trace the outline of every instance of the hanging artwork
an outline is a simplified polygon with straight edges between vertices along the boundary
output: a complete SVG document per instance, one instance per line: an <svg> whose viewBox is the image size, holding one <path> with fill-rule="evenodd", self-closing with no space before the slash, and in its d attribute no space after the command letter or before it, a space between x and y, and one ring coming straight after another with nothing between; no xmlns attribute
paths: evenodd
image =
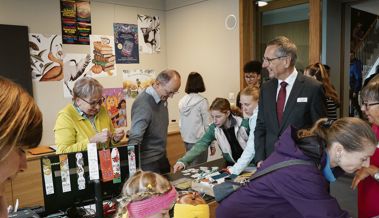
<svg viewBox="0 0 379 218"><path fill-rule="evenodd" d="M57 35L46 36L41 34L37 34L31 33L29 36L29 45L31 60L32 76L33 80L40 81L59 81L63 79L63 61L62 40L61 36Z"/></svg>
<svg viewBox="0 0 379 218"><path fill-rule="evenodd" d="M128 24L114 23L115 50L116 58L116 63L125 64L135 63L139 63L138 39L137 29L137 25L132 24Z"/></svg>
<svg viewBox="0 0 379 218"><path fill-rule="evenodd" d="M134 98L145 89L149 86L153 84L155 80L155 71L151 69L138 69L136 70L123 70L123 88L126 93L126 96L130 98Z"/></svg>
<svg viewBox="0 0 379 218"><path fill-rule="evenodd" d="M126 105L125 95L122 88L107 88L103 89L103 96L105 99L103 105L107 110L110 118L111 118L113 126L116 128L122 127L126 127L127 126Z"/></svg>
<svg viewBox="0 0 379 218"><path fill-rule="evenodd" d="M67 98L72 98L72 90L74 85L76 81L85 76L87 76L87 74L89 70L89 64L91 59L89 54L69 53L65 54L64 53L63 61L64 83L63 87L64 91L64 97Z"/></svg>
<svg viewBox="0 0 379 218"><path fill-rule="evenodd" d="M80 44L89 45L89 37L91 33L91 19L90 0L60 0L61 12L61 21L63 41L64 44Z"/></svg>
<svg viewBox="0 0 379 218"><path fill-rule="evenodd" d="M95 35L90 35L90 41L91 61L92 59L91 68L91 72L93 77L100 77L115 76L116 74L115 63L114 40L113 36Z"/></svg>
<svg viewBox="0 0 379 218"><path fill-rule="evenodd" d="M156 53L160 52L160 24L159 17L153 16L141 15L137 15L138 29L138 36L139 40L140 52L149 54Z"/></svg>

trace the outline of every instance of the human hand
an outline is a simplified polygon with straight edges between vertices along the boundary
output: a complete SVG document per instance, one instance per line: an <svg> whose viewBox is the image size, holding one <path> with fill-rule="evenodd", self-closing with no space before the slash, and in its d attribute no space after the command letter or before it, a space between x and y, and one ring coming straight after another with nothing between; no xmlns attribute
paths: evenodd
<svg viewBox="0 0 379 218"><path fill-rule="evenodd" d="M379 171L379 169L378 168L372 165L368 166L370 167L364 167L357 171L355 176L352 182L351 188L354 190L360 182L366 178L366 177L371 176L375 176L373 175Z"/></svg>
<svg viewBox="0 0 379 218"><path fill-rule="evenodd" d="M123 129L121 128L117 128L113 134L113 141L117 143L117 142L122 141L120 140L124 137L125 133Z"/></svg>
<svg viewBox="0 0 379 218"><path fill-rule="evenodd" d="M211 156L215 155L216 151L216 147L214 146L210 146L210 156Z"/></svg>
<svg viewBox="0 0 379 218"><path fill-rule="evenodd" d="M92 137L91 137L89 141L91 142L89 143L104 143L108 141L111 136L111 134L108 129L105 129L101 132L96 134Z"/></svg>
<svg viewBox="0 0 379 218"><path fill-rule="evenodd" d="M224 173L231 174L231 173L228 168L224 168L220 170L220 171Z"/></svg>
<svg viewBox="0 0 379 218"><path fill-rule="evenodd" d="M260 168L262 163L263 163L263 161L259 161L257 164L257 168Z"/></svg>
<svg viewBox="0 0 379 218"><path fill-rule="evenodd" d="M178 162L174 165L173 169L174 173L181 171L185 168L185 165L183 163L179 162Z"/></svg>

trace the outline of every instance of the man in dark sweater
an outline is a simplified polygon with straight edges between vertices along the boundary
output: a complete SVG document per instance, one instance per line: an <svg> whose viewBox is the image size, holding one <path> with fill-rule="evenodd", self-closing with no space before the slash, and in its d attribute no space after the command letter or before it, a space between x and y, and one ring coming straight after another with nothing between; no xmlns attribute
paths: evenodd
<svg viewBox="0 0 379 218"><path fill-rule="evenodd" d="M131 114L132 124L129 134L129 139L128 144L133 145L140 145L141 155L141 169L147 171L151 171L162 174L169 173L170 171L170 166L166 154L167 131L168 129L169 119L167 105L167 99L177 93L178 89L180 88L181 82L180 74L174 70L167 69L163 71L158 75L154 84L138 95L132 106Z"/></svg>

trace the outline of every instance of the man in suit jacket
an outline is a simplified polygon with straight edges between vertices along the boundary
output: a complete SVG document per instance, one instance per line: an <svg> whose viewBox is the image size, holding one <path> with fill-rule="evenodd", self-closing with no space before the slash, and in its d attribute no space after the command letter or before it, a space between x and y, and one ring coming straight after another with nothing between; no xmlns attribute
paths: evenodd
<svg viewBox="0 0 379 218"><path fill-rule="evenodd" d="M319 118L326 117L325 97L323 88L321 83L314 79L306 77L297 71L295 66L297 55L297 49L295 44L283 35L270 41L267 45L263 59L263 67L268 70L271 79L262 85L259 103L259 109L255 133L255 148L256 152L255 159L259 167L263 160L264 160L273 152L275 143L284 130L290 125L300 128L310 128ZM278 106L280 100L283 106ZM280 83L285 84L282 89Z"/></svg>

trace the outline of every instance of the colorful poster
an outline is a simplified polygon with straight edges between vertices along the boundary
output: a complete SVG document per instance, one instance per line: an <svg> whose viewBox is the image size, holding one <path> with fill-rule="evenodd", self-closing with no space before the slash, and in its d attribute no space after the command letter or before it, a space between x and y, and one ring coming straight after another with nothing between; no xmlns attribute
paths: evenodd
<svg viewBox="0 0 379 218"><path fill-rule="evenodd" d="M63 43L66 44L80 44L89 45L89 37L91 33L91 19L90 0L60 0L61 12L61 20Z"/></svg>
<svg viewBox="0 0 379 218"><path fill-rule="evenodd" d="M132 24L128 24L114 23L115 50L116 58L116 63L124 64L139 63L138 37L137 30L137 25Z"/></svg>
<svg viewBox="0 0 379 218"><path fill-rule="evenodd" d="M134 98L145 89L149 86L153 84L155 80L155 71L151 69L139 69L135 70L123 70L123 88L126 93L127 98Z"/></svg>
<svg viewBox="0 0 379 218"><path fill-rule="evenodd" d="M96 35L90 35L90 43L91 59L92 61L90 69L93 77L101 77L116 76L115 61L114 40L114 36Z"/></svg>
<svg viewBox="0 0 379 218"><path fill-rule="evenodd" d="M67 98L72 98L72 90L74 85L76 81L85 76L87 76L87 74L89 70L89 64L91 60L90 55L90 54L68 53L64 54L63 61L64 83L63 87L64 91L64 97Z"/></svg>
<svg viewBox="0 0 379 218"><path fill-rule="evenodd" d="M150 54L155 53L159 53L160 51L160 24L159 17L153 16L141 15L137 15L138 27L139 49L141 53L146 53Z"/></svg>
<svg viewBox="0 0 379 218"><path fill-rule="evenodd" d="M105 88L107 89L103 89L103 96L105 99L103 105L107 110L110 117L112 121L113 126L116 128L122 127L126 127L127 125L126 104L125 96L124 92L122 88Z"/></svg>
<svg viewBox="0 0 379 218"><path fill-rule="evenodd" d="M46 36L41 34L37 34L31 33L29 36L29 45L31 60L32 76L33 80L38 81L59 81L63 79L63 61L62 40L61 36L57 35Z"/></svg>

